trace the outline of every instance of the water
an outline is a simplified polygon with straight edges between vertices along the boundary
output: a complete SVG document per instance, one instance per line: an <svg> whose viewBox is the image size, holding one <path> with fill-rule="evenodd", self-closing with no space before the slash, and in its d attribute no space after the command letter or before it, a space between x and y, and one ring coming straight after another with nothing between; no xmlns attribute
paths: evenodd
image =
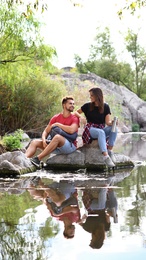
<svg viewBox="0 0 146 260"><path fill-rule="evenodd" d="M61 174L56 172L48 172L40 170L32 174L28 174L19 179L0 179L0 260L14 259L37 260L44 260L48 259L55 260L82 259L86 260L91 259L130 259L146 259L146 160L146 148L145 133L137 134L125 134L120 136L115 147L115 152L119 152L129 156L137 163L135 169L127 169L123 171L116 172L114 177L111 172L108 177L104 175L79 171L73 173L67 172ZM71 207L74 215L74 220L77 221L88 213L83 202L83 194L88 195L88 198L95 197L92 201L92 209L96 208L98 203L98 209L103 207L104 202L111 191L115 196L113 213L119 215L114 218L111 216L107 218L111 225L106 232L104 228L105 237L103 240L103 245L98 249L94 249L89 245L91 242L91 233L87 232L79 223L73 223L74 227L68 232L75 233L74 237L69 239L65 238L63 234L64 230L64 222L69 219L62 217L62 221L56 218L51 216L49 208L51 201L55 201L60 212L64 210L60 206L66 197L67 199L72 191L74 198L72 202L74 209L69 203L65 210ZM103 222L99 217L102 211L97 210L95 214L87 219L91 221L88 226L88 229L98 230L96 235L102 234ZM49 196L48 205L44 197ZM116 200L118 204L117 212L115 204ZM47 189L53 185L54 189ZM58 188L56 194L55 188ZM108 211L107 203L106 210Z"/></svg>

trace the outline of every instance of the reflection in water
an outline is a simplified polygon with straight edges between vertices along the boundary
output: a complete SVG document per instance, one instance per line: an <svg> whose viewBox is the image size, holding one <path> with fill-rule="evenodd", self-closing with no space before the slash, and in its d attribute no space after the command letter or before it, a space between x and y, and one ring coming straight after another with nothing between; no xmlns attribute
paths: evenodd
<svg viewBox="0 0 146 260"><path fill-rule="evenodd" d="M132 160L137 161L146 161L146 152L145 154L146 148L146 133L136 133L130 134L132 133L128 133L126 134L122 134L118 136L118 142L116 142L115 150L124 154L130 157Z"/></svg>
<svg viewBox="0 0 146 260"><path fill-rule="evenodd" d="M109 231L110 227L110 217L111 215L114 219L114 223L117 223L118 216L117 213L117 200L115 194L115 193L112 188L103 188L105 187L100 188L91 190L84 190L82 196L83 203L87 211L87 215L85 214L82 219L82 221L85 220L85 222L80 224L83 228L85 230L90 233L91 233L92 238L91 239L90 247L98 249L102 247L105 237L105 231Z"/></svg>
<svg viewBox="0 0 146 260"><path fill-rule="evenodd" d="M18 179L0 179L0 260L10 260L14 259L29 260L65 260L71 258L75 260L90 259L94 260L98 258L101 260L121 259L144 260L146 252L146 185L146 167L144 163L146 160L146 141L141 139L137 134L131 136L129 134L122 136L122 145L118 141L115 150L131 157L137 161L144 162L132 170L126 170L115 172L115 176L108 176L97 174L81 173L74 173L70 172L61 174L52 172L38 171L32 174L24 176ZM91 248L101 248L96 251ZM65 239L71 237L73 239Z"/></svg>
<svg viewBox="0 0 146 260"><path fill-rule="evenodd" d="M77 188L75 188L74 183L69 182L65 181L55 182L47 186L41 179L37 177L32 179L30 187L29 192L34 199L38 199L43 201L50 213L52 217L54 217L60 221L64 222L64 229L63 233L64 237L69 238L73 238L75 234L75 227L72 223L77 223L81 225L85 231L89 232L92 236L91 240L90 247L98 249L102 247L105 237L105 231L109 231L110 227L110 217L114 218L114 223L118 223L117 206L117 201L114 190L109 186L98 188L94 188L86 189L81 190L81 195L82 203L85 209L85 214L81 217L79 205ZM37 179L37 185L39 189L35 189L36 181ZM35 185L32 185L34 181Z"/></svg>
<svg viewBox="0 0 146 260"><path fill-rule="evenodd" d="M50 185L45 185L40 178L37 178L40 189L41 190L32 189L33 185L31 185L31 189L29 189L30 194L36 199L41 199L45 204L51 215L51 216L64 223L64 231L63 233L64 237L69 238L73 238L74 236L75 230L75 226L72 224L80 221L80 213L77 196L78 195L73 183L63 182L58 182L60 183L55 182Z"/></svg>

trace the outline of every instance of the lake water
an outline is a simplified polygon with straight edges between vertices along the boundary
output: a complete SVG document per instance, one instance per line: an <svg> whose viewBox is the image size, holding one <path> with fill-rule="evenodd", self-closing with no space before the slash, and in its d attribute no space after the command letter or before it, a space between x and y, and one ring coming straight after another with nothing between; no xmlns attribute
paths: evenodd
<svg viewBox="0 0 146 260"><path fill-rule="evenodd" d="M61 173L50 171L39 170L33 173L25 175L17 179L0 179L0 260L49 260L66 260L70 259L74 260L103 259L129 260L146 259L146 138L145 140L146 133L136 133L134 134L119 134L118 138L114 151L128 155L136 164L135 169L125 169L114 173L104 174L100 174L84 172L79 169L77 172L67 172ZM109 217L109 200L110 194L114 195L112 202L113 215ZM91 229L93 233L93 240L98 239L98 249L91 247ZM71 202L69 201L64 208L62 202L69 197L71 193L73 198ZM52 216L51 214L50 205L56 213ZM53 208L53 200L58 207ZM67 238L67 235L75 235L71 238ZM67 210L72 212L64 214ZM63 234L64 230L68 234ZM104 222L101 216L104 216ZM102 210L104 207L106 211Z"/></svg>

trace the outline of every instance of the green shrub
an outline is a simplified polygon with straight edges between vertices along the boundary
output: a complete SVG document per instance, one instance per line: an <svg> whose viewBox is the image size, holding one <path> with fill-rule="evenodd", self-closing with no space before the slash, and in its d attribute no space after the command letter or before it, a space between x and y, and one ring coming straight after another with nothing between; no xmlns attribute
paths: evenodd
<svg viewBox="0 0 146 260"><path fill-rule="evenodd" d="M27 69L28 74L26 74L26 67L21 67L19 71L19 78L16 78L17 75L16 70L12 72L9 74L10 82L8 81L8 77L5 77L1 83L0 88L0 101L1 121L1 125L0 134L3 135L7 132L14 131L21 128L25 131L32 129L41 132L48 123L50 119L54 114L59 113L62 109L61 102L62 98L66 95L66 87L64 83L60 77L56 76L54 80L48 75L40 69L33 69L30 65ZM24 76L20 74L22 69ZM7 78L6 84L4 84L4 80L5 82ZM18 70L18 67L15 68ZM1 77L1 71L0 74Z"/></svg>
<svg viewBox="0 0 146 260"><path fill-rule="evenodd" d="M5 145L7 150L10 151L14 150L15 149L22 148L21 142L23 133L23 130L20 129L14 132L14 133L9 135L5 135L2 139L3 146L4 145Z"/></svg>
<svg viewBox="0 0 146 260"><path fill-rule="evenodd" d="M140 130L139 124L133 124L132 127L132 132L139 132Z"/></svg>

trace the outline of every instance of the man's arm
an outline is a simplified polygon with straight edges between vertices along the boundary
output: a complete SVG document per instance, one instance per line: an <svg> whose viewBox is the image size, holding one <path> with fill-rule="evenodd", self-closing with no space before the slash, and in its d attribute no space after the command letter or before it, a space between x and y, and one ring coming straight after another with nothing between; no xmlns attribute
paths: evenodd
<svg viewBox="0 0 146 260"><path fill-rule="evenodd" d="M44 130L42 134L42 139L43 141L46 140L47 137L51 130L51 127L49 123L46 128Z"/></svg>
<svg viewBox="0 0 146 260"><path fill-rule="evenodd" d="M78 131L79 123L79 118L77 116L73 115L71 123L71 125L65 125L61 123L57 122L53 123L52 126L53 128L53 126L57 126L59 127L66 132L70 134L72 134Z"/></svg>
<svg viewBox="0 0 146 260"><path fill-rule="evenodd" d="M51 126L58 126L59 127L66 132L70 134L72 134L78 131L78 129L79 125L77 123L73 123L73 124L69 126L61 124L62 123L55 123Z"/></svg>

